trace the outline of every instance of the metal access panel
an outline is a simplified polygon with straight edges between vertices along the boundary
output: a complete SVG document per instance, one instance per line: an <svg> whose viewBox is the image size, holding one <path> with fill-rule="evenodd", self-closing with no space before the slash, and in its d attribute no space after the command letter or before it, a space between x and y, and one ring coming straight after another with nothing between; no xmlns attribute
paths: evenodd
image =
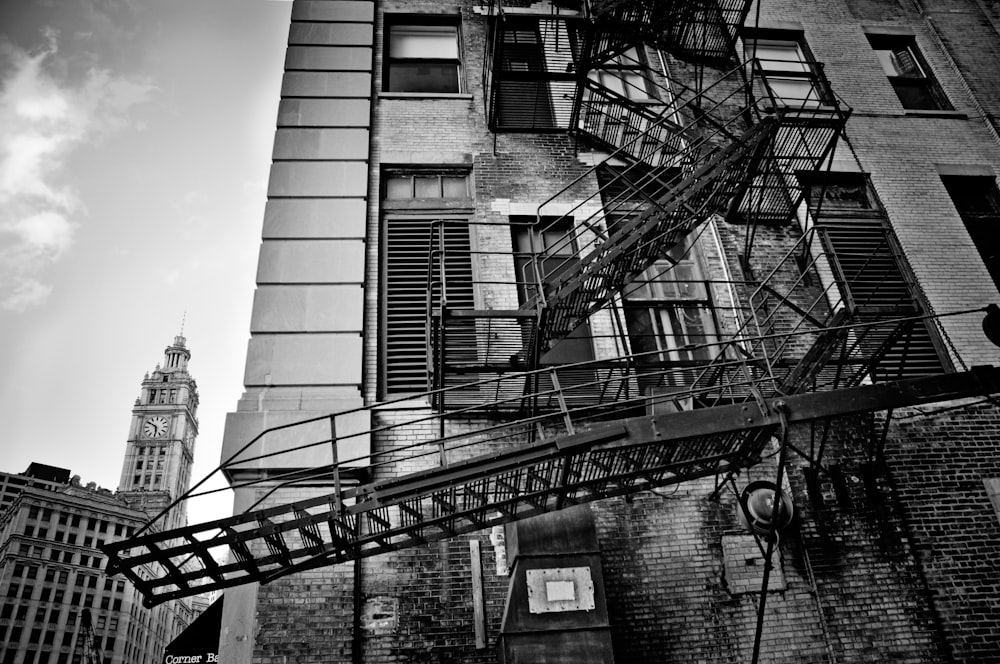
<svg viewBox="0 0 1000 664"><path fill-rule="evenodd" d="M531 569L526 570L526 581L529 612L534 614L583 610L589 612L596 608L594 583L589 567L569 567L565 568Z"/></svg>

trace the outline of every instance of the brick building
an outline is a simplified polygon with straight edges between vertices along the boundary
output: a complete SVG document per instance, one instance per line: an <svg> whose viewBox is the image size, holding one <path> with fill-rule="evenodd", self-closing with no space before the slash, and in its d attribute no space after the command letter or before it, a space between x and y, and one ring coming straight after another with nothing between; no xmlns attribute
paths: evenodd
<svg viewBox="0 0 1000 664"><path fill-rule="evenodd" d="M186 595L194 578L227 591L219 650L222 662L821 661L989 662L1000 652L1000 411L986 395L996 391L994 364L997 351L982 332L986 305L997 301L1000 143L1000 11L980 1L681 2L489 0L297 1L293 3L242 398L227 421L222 468L236 490L237 515L210 545L198 527L125 543L111 552L119 569L158 559L160 578L140 587L153 602ZM184 576L169 561L226 550L230 562Z"/></svg>

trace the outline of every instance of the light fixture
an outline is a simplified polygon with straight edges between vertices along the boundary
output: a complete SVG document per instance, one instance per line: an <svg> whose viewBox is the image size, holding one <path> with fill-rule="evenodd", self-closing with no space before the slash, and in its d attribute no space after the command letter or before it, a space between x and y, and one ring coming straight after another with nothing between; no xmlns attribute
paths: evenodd
<svg viewBox="0 0 1000 664"><path fill-rule="evenodd" d="M740 495L737 507L737 517L742 525L758 536L769 536L774 526L779 532L787 527L791 522L794 516L794 508L789 496L783 492L778 491L774 483L767 481L755 481L748 484L743 490ZM779 508L774 510L775 495L779 495Z"/></svg>

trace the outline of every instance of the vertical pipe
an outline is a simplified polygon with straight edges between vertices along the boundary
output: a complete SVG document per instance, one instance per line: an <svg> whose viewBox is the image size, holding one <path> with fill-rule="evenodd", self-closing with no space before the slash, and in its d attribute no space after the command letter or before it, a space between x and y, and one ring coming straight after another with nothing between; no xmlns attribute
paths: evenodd
<svg viewBox="0 0 1000 664"><path fill-rule="evenodd" d="M358 555L354 558L353 573L353 613L352 636L352 664L363 664L362 639L362 630L361 619L363 610L362 595L362 557ZM362 520L359 515L355 522L355 541L360 540Z"/></svg>
<svg viewBox="0 0 1000 664"><path fill-rule="evenodd" d="M767 541L767 547L765 555L765 562L761 587L761 595L758 611L753 651L751 660L752 664L758 664L763 629L767 594L770 572L773 567L772 560L777 539L778 513L782 508L782 484L786 455L788 436L788 424L785 412L786 404L780 401L773 404L781 419L781 436L771 519L771 528Z"/></svg>

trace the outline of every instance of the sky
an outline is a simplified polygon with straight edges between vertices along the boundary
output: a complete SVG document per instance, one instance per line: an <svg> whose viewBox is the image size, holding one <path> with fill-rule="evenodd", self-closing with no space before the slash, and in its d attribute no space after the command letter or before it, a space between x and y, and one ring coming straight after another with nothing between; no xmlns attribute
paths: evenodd
<svg viewBox="0 0 1000 664"><path fill-rule="evenodd" d="M23 472L32 461L71 469L84 482L117 489L133 405L144 375L162 361L164 349L183 328L200 397L194 479L204 477L218 466L225 414L234 410L240 397L256 265L291 3L280 0L0 0L0 471ZM191 505L191 522L220 518L231 513L232 495L227 492Z"/></svg>

